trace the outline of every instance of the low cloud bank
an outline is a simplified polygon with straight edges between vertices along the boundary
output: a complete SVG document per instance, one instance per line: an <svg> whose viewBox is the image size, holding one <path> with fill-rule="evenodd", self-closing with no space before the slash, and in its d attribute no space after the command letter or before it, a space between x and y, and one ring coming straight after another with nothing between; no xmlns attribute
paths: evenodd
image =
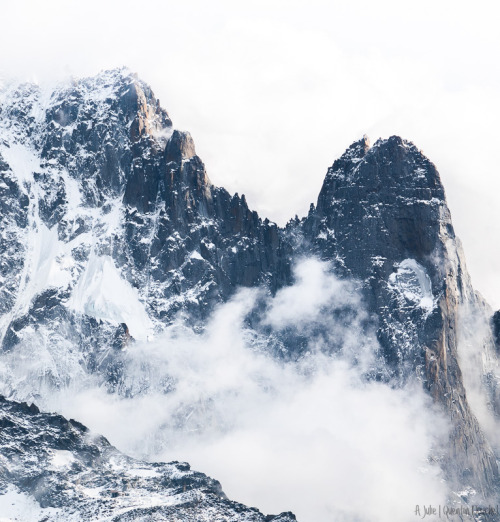
<svg viewBox="0 0 500 522"><path fill-rule="evenodd" d="M314 259L305 259L295 268L296 283L271 297L258 290L241 290L231 301L218 307L203 334L195 334L178 323L153 342L133 344L124 355L124 394L109 394L102 386L83 387L46 397L46 405L82 422L104 435L123 452L154 460L183 460L220 481L227 496L271 514L291 509L301 522L346 521L414 521L415 505L443 503L447 493L439 467L427 460L448 429L417 382L405 389L395 389L386 384L366 380L365 375L374 365L378 347L366 326L366 314L354 284L340 281L330 274L328 265ZM277 339L284 333L309 339L297 360L287 361L271 356L266 347L267 337L248 327L248 317L259 303L260 324Z"/></svg>

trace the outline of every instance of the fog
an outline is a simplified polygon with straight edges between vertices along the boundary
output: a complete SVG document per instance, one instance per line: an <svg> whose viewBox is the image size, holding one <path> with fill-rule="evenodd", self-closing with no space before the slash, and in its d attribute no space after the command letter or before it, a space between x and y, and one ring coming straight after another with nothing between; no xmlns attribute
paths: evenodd
<svg viewBox="0 0 500 522"><path fill-rule="evenodd" d="M486 313L482 313L481 304L475 309L470 306L463 305L459 308L458 349L459 361L467 394L467 398L472 410L476 416L488 440L497 454L500 449L500 421L498 414L500 405L499 388L500 362L497 355L494 351L495 344L492 338L492 330L488 319L491 315L491 309L486 305Z"/></svg>
<svg viewBox="0 0 500 522"><path fill-rule="evenodd" d="M194 468L219 479L228 497L256 507L269 514L291 509L301 522L414 520L415 504L443 503L447 493L439 467L428 459L447 436L448 427L417 382L403 390L365 379L365 372L374 365L378 347L371 333L361 326L366 316L354 283L340 282L330 272L329 265L314 259L304 259L295 267L296 284L278 292L274 299L258 290L242 290L229 302L218 307L203 334L194 334L180 323L173 326L153 342L129 345L125 360L126 397L107 393L104 387L66 389L61 395L49 395L44 404L84 423L128 454L152 460L186 460ZM261 337L248 327L246 318L257 304L266 311L261 322L272 326L274 335L292 329L309 334L319 322L329 331L332 339L310 336L309 346L296 361L272 357ZM325 350L331 340L338 347L332 355ZM334 312L350 309L348 316Z"/></svg>

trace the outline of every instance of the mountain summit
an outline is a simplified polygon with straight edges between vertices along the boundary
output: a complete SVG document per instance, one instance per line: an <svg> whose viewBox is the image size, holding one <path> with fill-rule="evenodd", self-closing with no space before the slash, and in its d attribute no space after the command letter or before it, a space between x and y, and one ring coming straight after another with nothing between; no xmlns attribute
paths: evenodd
<svg viewBox="0 0 500 522"><path fill-rule="evenodd" d="M328 170L316 204L305 217L280 228L250 209L245 198L212 185L190 135L173 129L172 122L149 87L123 68L68 84L46 93L31 83L5 88L0 94L0 344L2 352L2 393L15 400L35 400L41 408L51 390L62 390L91 376L116 395L135 393L123 367L123 352L136 341L147 341L180 319L196 331L202 331L216 304L227 302L240 287L262 288L269 296L294 283L293 267L297 259L313 255L329 263L336 277L357 282L367 311L366 330L374 329L378 343L376 362L367 377L401 388L417 381L452 424L447 448L437 450L446 477L454 491L470 491L460 497L467 502L496 498L499 493L497 457L467 398L471 385L483 383L472 391L493 411L500 412L497 395L498 367L489 309L471 285L460 243L455 236L441 181L435 166L411 143L395 136L370 146L367 136L351 145ZM247 321L283 361L302 358L305 345L298 336L265 330L256 314ZM34 423L34 415L12 402L3 418L26 415ZM481 326L481 338L472 334L466 317L474 317ZM19 479L14 484L25 493L33 494L33 483ZM480 364L465 367L471 353ZM13 483L4 468L1 483ZM326 345L325 352L333 356L335 349Z"/></svg>

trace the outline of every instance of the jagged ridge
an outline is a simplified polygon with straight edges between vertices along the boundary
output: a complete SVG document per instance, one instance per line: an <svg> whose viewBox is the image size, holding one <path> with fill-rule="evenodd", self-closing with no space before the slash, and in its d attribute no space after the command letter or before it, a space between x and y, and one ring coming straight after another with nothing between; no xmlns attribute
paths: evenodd
<svg viewBox="0 0 500 522"><path fill-rule="evenodd" d="M339 276L359 280L381 344L380 363L372 377L388 380L400 386L416 376L452 420L451 448L445 465L450 480L459 485L472 485L486 496L498 491L498 471L495 456L467 402L458 355L459 308L466 305L484 315L481 300L472 289L436 168L414 145L395 136L370 146L366 138L352 145L328 171L317 202L303 220L292 220L283 230L250 210L244 196L231 195L211 183L189 135L172 129L171 121L147 85L123 69L56 89L49 97L31 84L4 92L1 108L0 185L3 296L0 327L4 352L35 354L43 361L23 380L7 372L4 376L5 387L23 398L40 392L44 385L59 387L85 373L101 375L112 391L127 388L119 365L121 348L129 338L144 339L161 331L181 313L189 324L202 328L215 303L229 299L239 286L263 286L271 293L292 282L291 265L298 256L313 254L331 262ZM302 344L290 338L281 341L281 354L299 357ZM107 281L116 281L112 291L106 292ZM90 281L100 281L94 290Z"/></svg>

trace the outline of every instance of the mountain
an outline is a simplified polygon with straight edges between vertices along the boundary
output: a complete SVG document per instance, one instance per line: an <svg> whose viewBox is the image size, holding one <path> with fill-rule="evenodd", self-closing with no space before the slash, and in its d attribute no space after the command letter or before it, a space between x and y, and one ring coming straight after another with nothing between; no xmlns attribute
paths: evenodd
<svg viewBox="0 0 500 522"><path fill-rule="evenodd" d="M363 332L375 331L378 345L367 377L400 389L417 380L451 424L450 440L435 452L450 485L466 503L498 498L500 484L495 441L476 415L487 415L469 401L473 392L492 418L499 413L497 351L498 321L470 283L460 242L455 236L440 177L434 165L412 144L396 136L370 145L366 137L355 143L329 168L317 202L306 216L279 227L250 209L244 196L233 195L211 183L189 133L174 130L170 118L147 85L123 68L46 90L31 84L9 86L2 91L0 106L0 329L2 392L11 399L37 402L42 409L50 392L96 380L111 393L126 395L145 392L129 380L123 356L134 342L147 342L178 321L197 332L202 332L216 305L230 300L240 287L261 288L270 296L294 283L293 266L300 257L314 256L328 262L337 278L357 282L367 311ZM295 330L275 331L262 321L259 307L246 319L259 347L286 361L301 359L308 350L308 339ZM33 417L26 407L7 401L2 404L21 419ZM23 478L3 473L2 480L30 493ZM97 481L107 461L85 461ZM327 341L323 349L333 357L338 347ZM317 333L328 339L327 325L317 325ZM48 425L55 417L38 413ZM38 427L30 426L26 437L34 436ZM69 431L81 429L60 420ZM60 508L55 499L43 505ZM330 314L356 313L331 309ZM64 429L53 440L66 437ZM151 486L139 483L138 491ZM46 458L50 450L39 448Z"/></svg>
<svg viewBox="0 0 500 522"><path fill-rule="evenodd" d="M214 301L224 301L240 286L264 284L274 290L290 281L289 257L277 226L249 210L245 197L233 196L211 184L189 134L172 130L170 119L146 85L125 71L113 71L54 92L48 99L31 84L5 94L1 115L2 203L3 252L11 251L1 270L5 281L0 338L3 350L11 350L21 341L39 344L40 336L57 334L57 346L69 342L78 345L86 366L96 370L103 353L120 331L114 324L126 324L129 335L141 341L173 320L179 310L200 321L208 316ZM46 379L57 382L60 368L47 368ZM109 284L99 285L102 277Z"/></svg>

